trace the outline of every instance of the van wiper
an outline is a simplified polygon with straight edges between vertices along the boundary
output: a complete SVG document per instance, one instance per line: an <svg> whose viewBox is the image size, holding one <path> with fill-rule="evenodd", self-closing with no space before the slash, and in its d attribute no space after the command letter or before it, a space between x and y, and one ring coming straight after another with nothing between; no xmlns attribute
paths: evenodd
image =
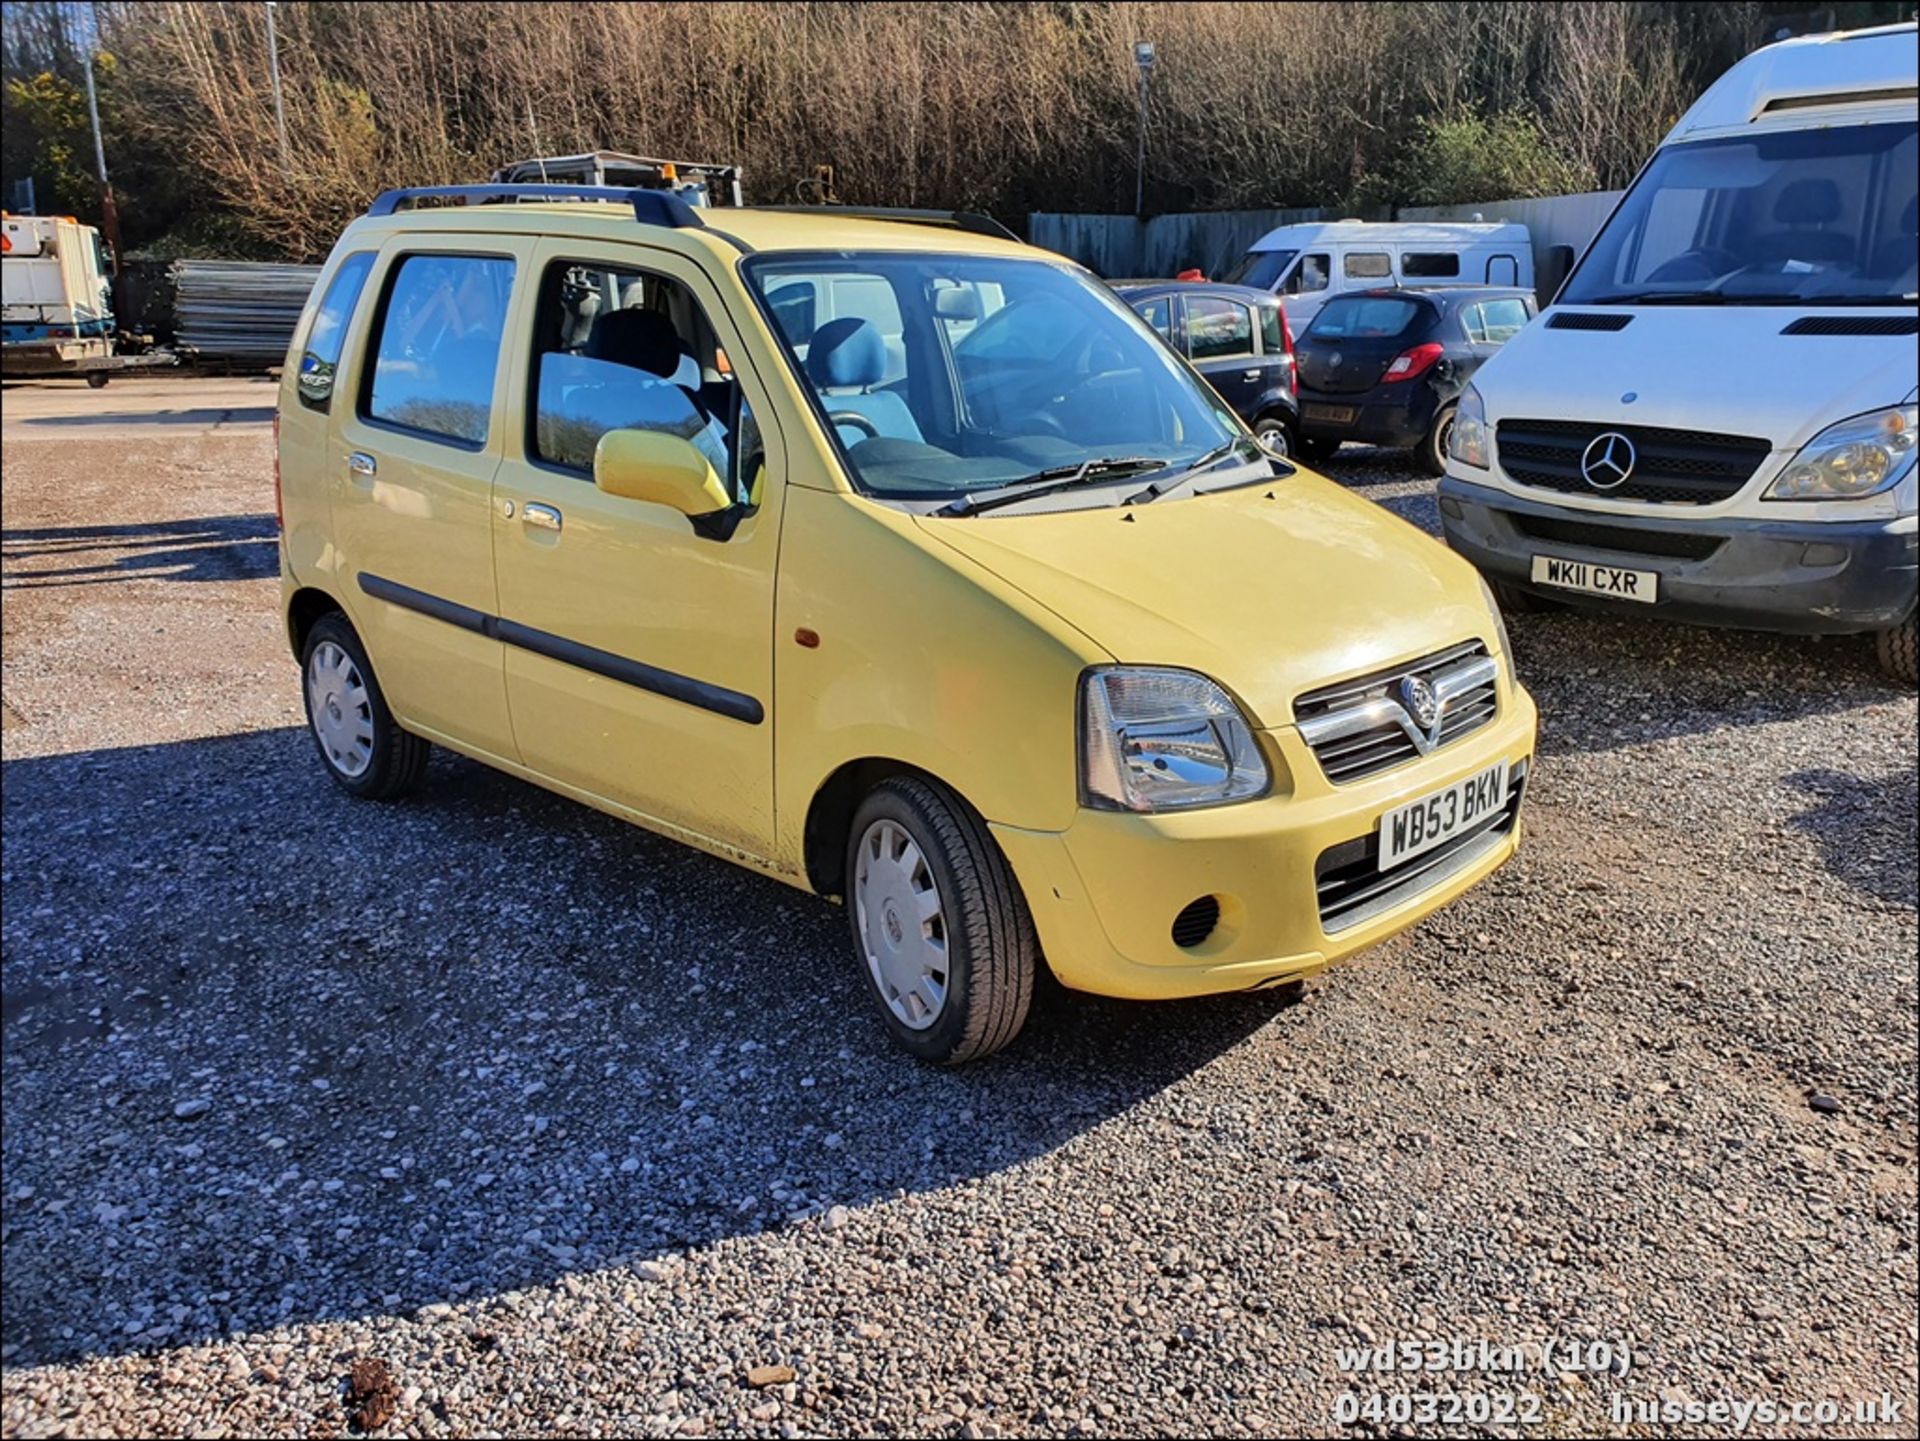
<svg viewBox="0 0 1920 1441"><path fill-rule="evenodd" d="M1588 303L1600 305L1653 305L1660 304L1713 305L1730 303L1728 295L1716 290L1696 290L1692 291L1648 291L1601 296Z"/></svg>
<svg viewBox="0 0 1920 1441"><path fill-rule="evenodd" d="M1081 485L1164 468L1170 463L1162 458L1138 456L1097 457L1077 464L1048 468L990 491L963 494L932 513L941 516L968 516L1021 500L1053 494Z"/></svg>

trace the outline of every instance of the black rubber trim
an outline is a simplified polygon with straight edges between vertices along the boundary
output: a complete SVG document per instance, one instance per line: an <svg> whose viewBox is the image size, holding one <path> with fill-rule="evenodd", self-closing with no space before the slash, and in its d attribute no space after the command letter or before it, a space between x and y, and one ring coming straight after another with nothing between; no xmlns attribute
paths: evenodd
<svg viewBox="0 0 1920 1441"><path fill-rule="evenodd" d="M366 594L469 631L489 635L493 635L494 619L486 613L362 571L357 577L358 586Z"/></svg>
<svg viewBox="0 0 1920 1441"><path fill-rule="evenodd" d="M748 724L761 725L765 717L763 704L752 696L639 662L515 622L489 614L362 571L356 578L360 589L370 596L545 657Z"/></svg>

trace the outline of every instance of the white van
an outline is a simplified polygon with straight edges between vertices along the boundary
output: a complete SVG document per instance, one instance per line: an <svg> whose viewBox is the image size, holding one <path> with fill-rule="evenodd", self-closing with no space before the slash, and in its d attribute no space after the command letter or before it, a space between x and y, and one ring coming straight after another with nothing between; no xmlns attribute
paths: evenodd
<svg viewBox="0 0 1920 1441"><path fill-rule="evenodd" d="M1534 287L1534 269L1529 229L1522 223L1393 223L1345 220L1282 226L1266 234L1223 280L1283 295L1286 314L1295 334L1301 333L1327 299L1343 292L1403 286L1428 287L1453 285Z"/></svg>
<svg viewBox="0 0 1920 1441"><path fill-rule="evenodd" d="M1478 564L1511 606L1544 596L1634 614L1807 633L1878 633L1882 664L1907 683L1915 681L1917 309L1916 194L1920 155L1915 24L1789 40L1762 49L1731 68L1684 116L1620 202L1547 311L1482 368L1460 401L1438 502L1449 544Z"/></svg>

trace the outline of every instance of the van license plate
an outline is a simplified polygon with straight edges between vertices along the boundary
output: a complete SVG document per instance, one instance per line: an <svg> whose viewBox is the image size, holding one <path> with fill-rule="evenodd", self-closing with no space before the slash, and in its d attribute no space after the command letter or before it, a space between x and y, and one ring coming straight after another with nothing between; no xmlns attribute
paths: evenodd
<svg viewBox="0 0 1920 1441"><path fill-rule="evenodd" d="M1535 583L1636 602L1656 603L1659 573L1628 569L1537 555L1532 560L1531 580Z"/></svg>
<svg viewBox="0 0 1920 1441"><path fill-rule="evenodd" d="M1356 416L1356 408L1315 404L1308 404L1303 409L1303 418L1311 421L1335 424L1351 424Z"/></svg>
<svg viewBox="0 0 1920 1441"><path fill-rule="evenodd" d="M1481 824L1504 808L1508 792L1508 764L1504 761L1443 789L1385 814L1381 819L1378 869L1384 872Z"/></svg>

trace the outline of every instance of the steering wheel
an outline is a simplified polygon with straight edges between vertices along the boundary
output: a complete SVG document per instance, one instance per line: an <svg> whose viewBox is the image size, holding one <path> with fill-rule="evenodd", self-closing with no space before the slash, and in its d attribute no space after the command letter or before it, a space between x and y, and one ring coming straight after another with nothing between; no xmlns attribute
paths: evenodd
<svg viewBox="0 0 1920 1441"><path fill-rule="evenodd" d="M879 438L880 434L877 426L869 417L853 411L843 410L828 413L829 423L836 427L846 425L864 432L864 438Z"/></svg>
<svg viewBox="0 0 1920 1441"><path fill-rule="evenodd" d="M1670 259L1654 269L1646 278L1649 283L1694 280L1710 280L1741 268L1742 263L1739 258L1727 251L1711 247L1696 247Z"/></svg>

